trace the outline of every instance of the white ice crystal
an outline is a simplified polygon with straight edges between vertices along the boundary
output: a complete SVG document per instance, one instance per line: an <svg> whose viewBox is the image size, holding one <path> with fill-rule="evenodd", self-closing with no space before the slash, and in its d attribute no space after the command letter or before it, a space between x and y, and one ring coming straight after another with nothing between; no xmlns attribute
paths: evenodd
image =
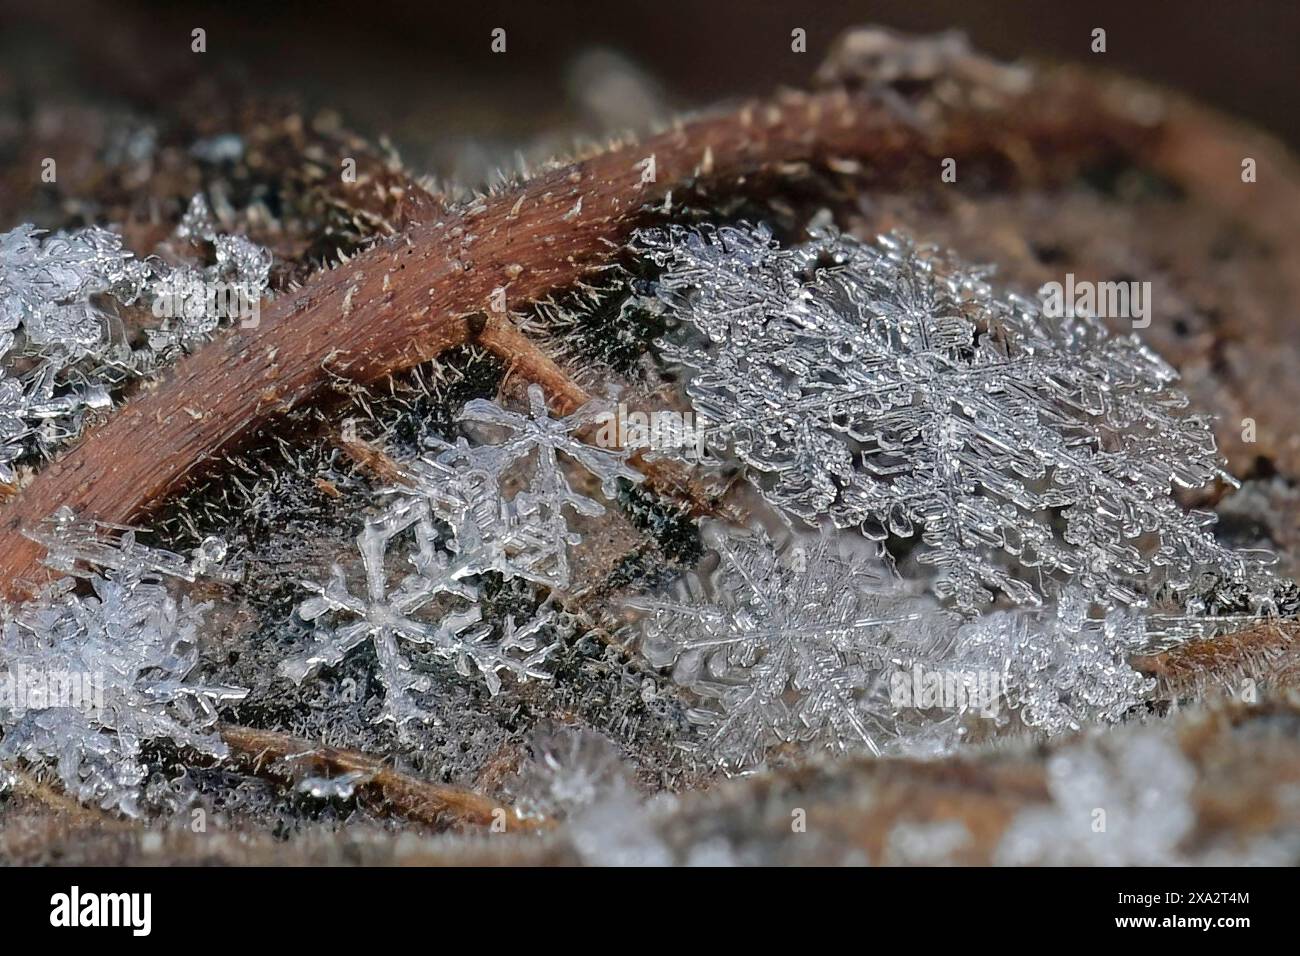
<svg viewBox="0 0 1300 956"><path fill-rule="evenodd" d="M480 675L493 695L501 690L503 673L520 680L548 678L544 663L556 645L543 639L552 621L548 604L522 625L508 616L499 628L482 624L478 603L483 574L519 578L556 590L569 584L568 547L579 539L569 528L567 511L596 516L605 510L600 502L575 492L565 475L560 455L598 477L607 496L616 494L616 480L638 481L641 476L625 464L626 453L587 446L574 435L598 417L602 409L592 404L563 419L550 418L540 387L529 388L530 411L523 415L481 399L466 404L462 421L503 428L508 436L499 444L435 443L431 452L403 466L403 484L386 490L381 514L367 521L357 540L365 576L365 594L352 594L343 568L335 565L329 583L307 585L319 595L303 603L298 614L309 622L336 614L353 620L318 632L308 652L283 662L280 673L300 683L323 665L335 665L366 640L374 644L386 697L380 718L400 725L427 717L412 696L429 688L429 676L415 673L398 646L399 641L422 646L454 662L462 676ZM395 553L398 542L407 570L392 582L387 567ZM509 498L506 489L523 475L526 484Z"/></svg>
<svg viewBox="0 0 1300 956"><path fill-rule="evenodd" d="M1092 316L1048 318L1039 302L992 290L981 271L895 235L867 244L839 235L817 234L804 244L781 250L764 228L729 228L643 233L640 247L663 268L656 294L685 328L660 343L666 360L688 371L687 391L698 414L711 423L710 436L752 469L766 497L785 512L814 523L829 515L839 527L860 527L870 539L921 537L917 560L936 569L935 594L970 613L999 593L1019 604L1037 604L1071 582L1101 606L1143 605L1156 586L1179 598L1191 591L1203 570L1246 592L1258 571L1252 556L1219 545L1209 528L1214 516L1181 509L1170 490L1233 480L1219 468L1212 434L1204 418L1187 413L1174 370L1132 336L1112 335Z"/></svg>
<svg viewBox="0 0 1300 956"><path fill-rule="evenodd" d="M969 622L960 629L952 665L968 671L986 667L1001 672L1007 706L1019 713L1024 723L1051 736L1074 731L1093 721L1116 722L1148 695L1156 683L1133 669L1128 657L1150 646L1142 614L1126 607L1113 609L1100 618L1090 616L1086 599L1080 589L1066 589L1058 604L1041 609L998 612Z"/></svg>
<svg viewBox="0 0 1300 956"><path fill-rule="evenodd" d="M190 346L214 330L224 313L211 307L220 291L224 301L258 302L268 291L271 255L242 236L220 235L211 224L199 226L207 208L199 196L185 220L197 233L182 230L184 237L210 241L216 264L204 267L188 264L170 265L155 257L140 259L124 248L121 236L98 226L47 235L28 223L0 235L0 482L14 482L13 462L31 452L47 453L79 435L89 413L110 407L112 391L130 378L147 372L168 361L179 346ZM123 339L115 306L149 305L162 319L160 327L144 330L150 347L134 350Z"/></svg>
<svg viewBox="0 0 1300 956"><path fill-rule="evenodd" d="M674 863L673 854L656 831L656 808L647 805L613 741L590 730L566 727L540 730L529 744L532 753L508 788L515 798L515 810L527 816L537 816L564 821L564 832L584 864L595 866L666 866Z"/></svg>
<svg viewBox="0 0 1300 956"><path fill-rule="evenodd" d="M140 296L151 268L123 248L120 236L98 227L45 236L29 223L0 235L0 354L10 349L15 331L21 327L29 341L38 346L58 345L70 351L91 349L100 343L104 335L103 319L90 300L93 295L110 292L122 302L131 303Z"/></svg>
<svg viewBox="0 0 1300 956"><path fill-rule="evenodd" d="M581 727L540 728L529 743L531 755L508 786L516 812L529 817L562 818L579 813L584 809L633 787L629 772L616 745L602 734Z"/></svg>
<svg viewBox="0 0 1300 956"><path fill-rule="evenodd" d="M626 603L640 613L641 651L653 666L672 666L674 680L694 692L702 703L688 715L703 731L703 740L692 747L729 770L743 770L761 763L772 748L790 742L837 750L864 750L877 754L901 732L889 687L900 662L924 655L941 655L953 632L952 621L930 603L907 595L867 544L827 532L797 536L782 550L760 529L737 531L715 522L705 522L703 536L719 562L711 573L690 573L679 582L674 596L637 596Z"/></svg>
<svg viewBox="0 0 1300 956"><path fill-rule="evenodd" d="M164 739L220 757L227 748L213 732L219 703L243 698L245 689L204 684L190 679L199 661L197 633L209 604L194 604L184 595L178 600L163 580L177 556L138 545L129 532L122 536L122 547L115 551L102 534L84 548L71 546L75 524L64 514L52 523L59 533L50 533L55 566L75 574L48 586L34 599L18 607L5 608L0 638L0 665L5 671L0 698L0 761L52 767L69 793L84 801L135 816L147 769L141 762L141 746L147 741ZM103 559L90 571L81 566L89 553Z"/></svg>

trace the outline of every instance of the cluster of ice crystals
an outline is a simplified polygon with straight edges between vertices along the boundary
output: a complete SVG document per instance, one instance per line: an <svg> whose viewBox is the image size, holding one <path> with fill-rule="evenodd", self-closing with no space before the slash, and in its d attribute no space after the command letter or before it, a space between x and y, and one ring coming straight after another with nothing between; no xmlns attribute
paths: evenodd
<svg viewBox="0 0 1300 956"><path fill-rule="evenodd" d="M129 377L150 370L180 346L193 344L213 330L233 302L254 303L267 292L271 255L244 237L218 234L207 215L201 195L192 204L181 237L211 242L216 263L203 269L187 264L171 266L156 258L140 260L123 247L121 236L99 226L46 235L28 223L0 235L0 482L14 482L13 462L31 452L46 453L80 434L88 412L110 407L112 390ZM162 317L161 327L147 329L148 348L135 350L122 337L113 306L146 306Z"/></svg>
<svg viewBox="0 0 1300 956"><path fill-rule="evenodd" d="M687 391L716 446L724 446L753 470L767 499L790 514L814 523L829 515L839 527L859 527L871 539L920 537L919 561L936 568L935 594L970 613L1000 593L1018 604L1039 604L1070 582L1101 606L1142 606L1157 583L1174 596L1186 596L1204 570L1242 585L1260 573L1252 556L1219 545L1209 528L1214 516L1182 510L1170 489L1232 479L1218 468L1214 439L1205 419L1188 413L1173 370L1133 336L1113 336L1092 316L1049 318L1039 302L993 290L983 272L893 234L870 245L837 235L816 232L810 242L782 250L762 227L658 231L640 236L641 248L663 268L656 294L685 328L661 343L664 357L689 373Z"/></svg>
<svg viewBox="0 0 1300 956"><path fill-rule="evenodd" d="M567 817L631 787L631 780L618 748L604 735L586 729L563 727L541 729L535 733L530 743L531 756L508 786L516 811L524 815L554 818Z"/></svg>
<svg viewBox="0 0 1300 956"><path fill-rule="evenodd" d="M798 537L782 551L760 530L742 533L708 522L703 532L718 562L711 572L684 576L672 597L640 596L625 602L638 612L642 652L652 666L673 668L672 677L702 702L688 716L704 730L704 741L693 746L730 771L749 769L779 744L796 743L831 750L939 754L951 750L971 721L987 719L999 726L1014 712L1023 724L1049 737L1073 731L1093 722L1117 722L1148 696L1156 683L1131 667L1130 656L1151 647L1143 616L1132 608L1115 608L1098 617L1079 588L1065 590L1059 602L1041 608L1008 610L965 621L907 593L875 556L844 550L855 538L829 532Z"/></svg>
<svg viewBox="0 0 1300 956"><path fill-rule="evenodd" d="M515 798L515 810L527 815L564 820L564 832L584 864L595 866L669 866L675 857L658 832L655 808L646 804L616 746L609 738L589 730L566 727L542 729L535 734L530 746L532 754L507 788Z"/></svg>
<svg viewBox="0 0 1300 956"><path fill-rule="evenodd" d="M176 599L164 576L192 577L177 564L179 556L139 545L129 531L121 535L121 548L113 549L104 526L83 526L61 513L43 538L51 546L51 566L73 573L45 588L36 598L20 606L4 608L0 640L0 664L5 670L0 706L0 761L52 767L69 793L84 801L135 816L148 768L141 763L141 745L160 738L219 757L227 750L212 730L220 703L243 698L245 689L208 685L191 679L199 661L198 632L209 604L193 604L186 595ZM77 544L76 529L88 527L96 532L94 539ZM94 563L91 571L81 567L88 559Z"/></svg>
<svg viewBox="0 0 1300 956"><path fill-rule="evenodd" d="M463 422L502 428L507 434L501 444L437 443L431 452L404 466L404 484L384 491L387 499L378 515L367 520L356 540L365 574L365 593L353 595L342 567L335 565L329 583L307 585L318 594L298 608L301 618L311 621L339 615L348 622L319 628L309 652L281 663L281 673L299 683L323 665L335 665L366 640L373 643L387 697L380 718L400 725L427 717L413 696L430 688L429 676L416 673L399 649L399 642L426 646L439 656L452 660L463 677L479 673L493 695L501 690L503 673L517 680L547 678L546 659L556 646L544 639L553 618L548 603L523 625L508 616L499 629L482 622L478 603L483 574L522 579L556 590L569 584L568 547L579 539L569 528L566 509L585 515L602 514L604 505L573 490L564 472L560 455L598 477L607 496L616 494L616 480L638 481L641 476L625 464L625 453L590 447L574 436L602 414L594 403L558 420L549 416L541 388L530 387L528 413L515 412L483 399L468 403L461 414ZM390 579L389 566L399 557L406 567L395 580ZM528 476L523 487L507 496L523 475Z"/></svg>
<svg viewBox="0 0 1300 956"><path fill-rule="evenodd" d="M0 353L7 352L14 343L16 331L21 328L29 342L37 346L57 346L74 353L95 348L103 336L103 319L90 300L94 294L110 293L127 304L138 299L148 278L150 267L122 248L121 237L102 228L91 227L71 233L41 237L40 231L28 223L0 236Z"/></svg>
<svg viewBox="0 0 1300 956"><path fill-rule="evenodd" d="M1091 737L1051 756L1046 767L1052 805L1023 811L1006 830L994 858L999 865L1055 865L1088 863L1111 866L1142 865L1175 865L1187 862L1179 846L1196 824L1191 798L1197 774L1171 735L1153 728L1140 728L1123 735L1106 738Z"/></svg>
<svg viewBox="0 0 1300 956"><path fill-rule="evenodd" d="M192 244L211 243L215 262L205 267L182 265L159 276L150 289L156 301L167 302L166 321L146 332L150 349L164 354L179 347L186 347L211 335L222 322L251 321L253 317L241 318L241 309L247 311L265 295L268 289L272 259L269 252L242 236L219 233L202 193L194 196L177 230L177 238L188 239Z"/></svg>
<svg viewBox="0 0 1300 956"><path fill-rule="evenodd" d="M1033 611L1023 610L999 612L968 622L959 631L956 658L963 669L989 668L1001 672L1008 707L1019 712L1022 722L1051 736L1074 731L1093 721L1116 722L1148 695L1156 683L1130 667L1129 657L1150 645L1142 614L1127 608L1114 608L1101 617L1090 617L1087 601L1079 589L1066 589L1057 605Z"/></svg>
<svg viewBox="0 0 1300 956"><path fill-rule="evenodd" d="M641 651L653 666L671 666L674 680L694 692L702 703L688 715L701 728L703 739L692 747L727 770L742 770L761 764L774 747L794 743L836 750L864 750L878 754L903 731L889 694L892 676L904 659L941 653L953 630L951 620L931 604L901 591L886 567L864 542L826 532L797 536L782 550L759 528L741 532L707 521L702 533L719 560L712 573L692 573L679 580L676 596L629 598L628 606L640 612Z"/></svg>

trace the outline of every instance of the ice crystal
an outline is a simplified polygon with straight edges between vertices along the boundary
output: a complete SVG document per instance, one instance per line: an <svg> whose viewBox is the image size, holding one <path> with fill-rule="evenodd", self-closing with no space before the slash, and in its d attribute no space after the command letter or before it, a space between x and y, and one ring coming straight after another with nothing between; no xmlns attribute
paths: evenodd
<svg viewBox="0 0 1300 956"><path fill-rule="evenodd" d="M687 391L715 444L726 445L757 474L764 494L785 512L813 523L829 515L839 527L859 527L871 539L919 537L918 561L936 568L935 593L969 613L999 593L1020 604L1037 604L1071 582L1101 604L1142 605L1156 584L1181 597L1191 590L1203 569L1246 587L1258 570L1253 556L1223 547L1208 530L1214 516L1181 509L1170 487L1193 488L1230 477L1219 469L1213 436L1204 418L1187 413L1174 370L1132 336L1112 335L1091 316L1051 318L1037 301L991 289L983 272L894 234L869 244L818 232L808 243L781 250L762 227L657 231L640 237L641 247L663 268L656 294L687 329L661 342L664 357L689 373Z"/></svg>
<svg viewBox="0 0 1300 956"><path fill-rule="evenodd" d="M625 464L626 453L587 446L574 434L598 418L602 408L593 403L560 420L549 417L541 389L530 387L528 413L517 413L485 400L472 401L462 410L462 422L505 430L501 444L434 443L430 452L403 466L402 484L386 490L380 514L368 520L356 540L365 574L365 594L353 595L342 567L335 565L329 583L307 585L318 594L300 607L299 616L312 622L334 614L352 618L351 622L319 630L310 650L281 664L281 673L299 683L324 665L335 665L366 640L373 643L387 694L380 718L400 725L429 716L415 703L414 695L429 689L429 676L416 673L400 651L398 641L427 646L433 653L453 661L462 676L480 675L493 695L501 690L503 673L519 680L547 678L546 660L556 645L543 637L554 624L548 604L522 625L508 616L498 628L481 623L479 604L483 575L519 578L556 590L569 584L568 547L579 540L569 527L567 512L598 516L605 505L574 490L565 474L560 456L596 475L606 495L615 495L617 480L637 481L642 476ZM396 581L389 581L388 561L399 543L407 568ZM509 498L506 489L524 482Z"/></svg>
<svg viewBox="0 0 1300 956"><path fill-rule="evenodd" d="M507 788L513 797L515 810L523 815L556 818L573 816L593 805L632 789L630 775L615 744L603 735L587 729L563 727L538 729L530 743L531 757L525 762Z"/></svg>
<svg viewBox="0 0 1300 956"><path fill-rule="evenodd" d="M759 527L744 533L707 521L702 534L719 561L711 573L690 573L679 582L675 596L636 596L627 605L640 613L641 651L653 666L672 666L674 679L697 694L702 704L688 715L702 730L704 741L693 747L730 771L759 765L773 747L794 742L836 750L863 749L877 754L902 731L889 692L898 659L940 652L952 629L945 614L900 589L887 568L869 547L829 532L798 536L782 550Z"/></svg>
<svg viewBox="0 0 1300 956"><path fill-rule="evenodd" d="M191 679L199 661L197 633L209 604L195 604L186 596L176 597L163 580L166 573L177 577L176 555L140 546L127 531L117 551L102 534L85 546L74 545L73 523L64 514L55 520L61 534L53 540L54 566L74 574L45 587L35 599L15 608L6 608L0 636L0 663L6 670L0 704L0 760L52 766L67 790L81 800L135 816L148 768L141 762L141 745L161 738L219 757L227 748L212 731L220 702L242 699L246 690L202 683ZM83 566L87 557L95 560L90 570Z"/></svg>
<svg viewBox="0 0 1300 956"><path fill-rule="evenodd" d="M580 728L539 729L530 744L531 756L506 788L515 798L515 810L525 815L564 820L563 832L584 864L595 866L667 866L673 864L673 854L657 831L658 818L653 807L647 805L614 743L603 735Z"/></svg>
<svg viewBox="0 0 1300 956"><path fill-rule="evenodd" d="M112 391L128 379L150 371L170 360L179 347L196 344L230 314L232 305L245 311L267 293L271 255L242 236L222 235L212 225L201 196L192 203L179 232L181 237L210 242L215 263L204 268L188 263L171 265L156 257L141 260L124 248L121 237L99 225L47 236L28 223L0 235L0 483L15 481L13 463L30 452L45 454L79 435L89 413L110 407ZM146 305L162 320L159 327L146 329L147 348L133 349L122 337L115 307Z"/></svg>
<svg viewBox="0 0 1300 956"><path fill-rule="evenodd" d="M122 302L132 302L141 294L150 269L122 247L121 237L95 226L72 233L40 237L40 231L28 223L0 236L0 353L6 352L13 343L14 332L21 326L28 340L37 346L57 345L74 352L98 346L104 333L102 319L90 300L93 295L110 292Z"/></svg>
<svg viewBox="0 0 1300 956"><path fill-rule="evenodd" d="M1024 724L1052 735L1073 731L1093 721L1117 722L1152 691L1156 682L1133 670L1128 658L1150 645L1143 616L1133 609L1114 608L1101 617L1090 617L1087 601L1079 589L1066 589L1058 604L1044 609L999 612L968 622L959 632L955 660L963 670L990 669L1000 673L1008 706L1019 713Z"/></svg>

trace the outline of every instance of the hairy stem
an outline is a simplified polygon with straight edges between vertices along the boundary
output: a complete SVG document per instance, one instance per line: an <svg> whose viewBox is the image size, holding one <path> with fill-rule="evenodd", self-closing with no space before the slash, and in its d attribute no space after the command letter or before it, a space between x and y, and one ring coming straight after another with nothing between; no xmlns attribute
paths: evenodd
<svg viewBox="0 0 1300 956"><path fill-rule="evenodd" d="M378 792L389 810L405 818L441 828L453 823L480 826L502 825L508 831L532 830L548 826L544 821L525 819L488 797L466 789L431 783L393 770L377 758L367 754L320 745L271 731L224 724L220 729L221 737L235 754L242 758L255 773L281 778L299 771L365 774L360 786Z"/></svg>
<svg viewBox="0 0 1300 956"><path fill-rule="evenodd" d="M1131 148L1151 130L1112 111L1092 86L1066 80L987 112L964 110L926 131L869 95L844 92L794 93L684 122L640 144L621 144L405 231L266 305L258 328L232 330L180 362L167 376L133 398L59 461L50 465L0 511L0 588L13 599L40 573L41 547L21 534L63 504L112 523L138 521L233 449L255 428L297 407L322 399L333 376L368 386L487 332L482 319L504 291L510 308L571 286L621 246L652 205L669 203L673 190L708 181L728 189L798 161L835 167L850 159L876 177L936 164L939 158L1013 157L1045 150L1055 157L1077 157ZM543 376L545 367L519 367L520 374ZM1035 176L1043 164L1025 166Z"/></svg>

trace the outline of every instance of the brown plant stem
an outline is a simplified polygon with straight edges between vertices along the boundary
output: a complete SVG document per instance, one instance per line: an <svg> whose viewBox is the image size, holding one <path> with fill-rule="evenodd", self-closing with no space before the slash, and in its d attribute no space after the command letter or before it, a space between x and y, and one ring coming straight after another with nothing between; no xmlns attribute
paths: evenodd
<svg viewBox="0 0 1300 956"><path fill-rule="evenodd" d="M1134 148L1152 130L1110 109L1093 85L1066 77L992 111L962 110L927 132L870 96L845 92L793 93L682 123L639 144L620 145L423 224L418 224L266 305L258 328L232 330L177 364L168 375L140 392L60 460L51 464L0 511L0 587L10 599L38 575L41 547L21 534L63 504L111 522L138 521L239 444L250 431L292 409L323 398L332 375L368 386L468 341L503 288L511 304L534 301L573 284L622 244L651 204L666 203L674 190L702 180L730 186L798 162L835 166L841 159L866 160L873 176L917 169L945 157L1000 160L1040 151L1074 159Z"/></svg>
<svg viewBox="0 0 1300 956"><path fill-rule="evenodd" d="M1236 694L1240 692L1242 682L1249 677L1260 684L1283 688L1294 686L1300 679L1300 660L1296 653L1300 623L1288 620L1265 621L1227 635L1188 641L1162 653L1137 657L1133 661L1134 669L1160 680L1160 692L1170 695L1201 693L1207 688L1216 686Z"/></svg>
<svg viewBox="0 0 1300 956"><path fill-rule="evenodd" d="M13 791L37 801L76 824L114 829L129 830L134 828L134 824L98 807L82 804L61 790L38 779L22 767L11 767L9 771L15 779Z"/></svg>
<svg viewBox="0 0 1300 956"><path fill-rule="evenodd" d="M358 786L374 790L383 798L387 809L407 819L442 828L451 823L479 826L503 826L508 831L534 830L549 827L549 822L522 818L499 802L471 790L432 783L394 770L375 757L364 753L324 746L272 731L232 725L221 725L220 734L233 753L239 757L256 773L279 778L292 775L283 764L291 764L293 772L302 769L339 774L357 772L366 776Z"/></svg>

